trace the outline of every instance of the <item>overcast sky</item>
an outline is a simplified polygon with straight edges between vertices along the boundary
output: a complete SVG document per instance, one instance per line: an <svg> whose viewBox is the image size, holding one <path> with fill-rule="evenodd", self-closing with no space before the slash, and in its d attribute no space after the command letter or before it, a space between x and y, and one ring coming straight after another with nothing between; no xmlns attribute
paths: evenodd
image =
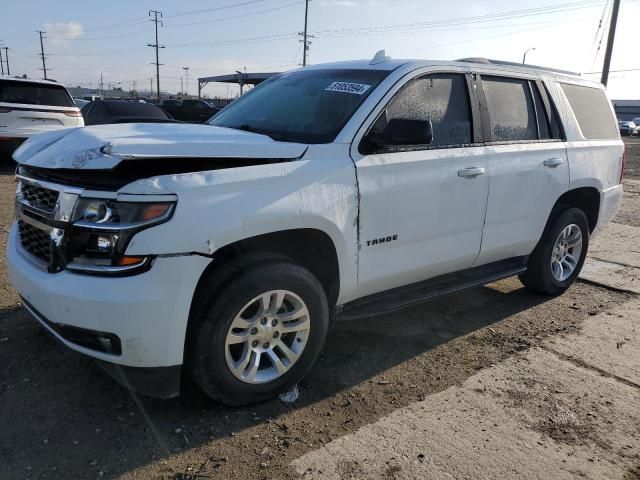
<svg viewBox="0 0 640 480"><path fill-rule="evenodd" d="M302 51L297 34L303 28L304 0L186 0L179 2L164 0L112 0L108 2L27 0L3 2L0 29L2 44L10 48L11 73L41 78L38 30L46 30L45 46L50 77L69 85L97 85L102 70L105 83L119 84L128 90L134 80L138 89L149 88L150 79L155 73L153 49L145 45L154 41L153 24L149 22L148 9L157 9L164 13L164 26L159 29L160 43L167 46L161 50L161 86L164 91L179 91L183 67L189 67L189 89L192 94L197 92L195 77L231 73L246 67L247 71L280 71L297 67L302 62ZM372 57L381 48L394 58L452 59L475 56L521 62L524 50L535 47L526 57L529 63L582 72L601 71L611 1L527 0L456 1L426 0L311 0L309 7L309 33L315 36L309 52L309 63ZM636 70L611 74L609 88L611 97L640 99L640 0L622 0L611 70ZM228 93L225 86L210 86L204 91L210 95ZM601 19L604 28L597 28Z"/></svg>

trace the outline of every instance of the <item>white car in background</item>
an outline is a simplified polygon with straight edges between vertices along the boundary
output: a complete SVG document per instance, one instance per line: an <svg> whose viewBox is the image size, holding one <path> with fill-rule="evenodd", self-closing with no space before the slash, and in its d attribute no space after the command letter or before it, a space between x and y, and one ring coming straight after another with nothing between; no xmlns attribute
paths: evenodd
<svg viewBox="0 0 640 480"><path fill-rule="evenodd" d="M80 127L85 125L79 109L65 87L53 81L24 79L5 76L0 76L0 155L10 155L21 143L34 134L65 128Z"/></svg>

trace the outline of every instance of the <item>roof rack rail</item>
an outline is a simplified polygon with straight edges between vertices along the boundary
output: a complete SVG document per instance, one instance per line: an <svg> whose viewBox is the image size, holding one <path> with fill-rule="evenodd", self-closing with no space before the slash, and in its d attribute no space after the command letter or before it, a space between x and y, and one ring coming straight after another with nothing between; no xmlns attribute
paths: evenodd
<svg viewBox="0 0 640 480"><path fill-rule="evenodd" d="M488 64L526 68L546 71L558 73L575 76L581 76L581 73L564 70L528 64L498 60L484 58L482 57L469 57L467 58L458 59L455 61L462 62L471 63Z"/></svg>

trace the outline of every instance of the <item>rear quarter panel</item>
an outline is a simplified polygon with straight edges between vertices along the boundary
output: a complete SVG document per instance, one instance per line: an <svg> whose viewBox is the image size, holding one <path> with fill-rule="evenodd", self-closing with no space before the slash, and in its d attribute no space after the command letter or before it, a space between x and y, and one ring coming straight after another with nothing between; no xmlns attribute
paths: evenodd
<svg viewBox="0 0 640 480"><path fill-rule="evenodd" d="M623 164L624 144L618 135L615 139L590 140L585 138L580 128L575 115L563 90L558 82L581 84L602 89L601 85L591 82L585 83L571 79L547 79L547 84L562 121L567 139L566 144L570 175L569 190L585 187L595 188L599 193L600 199L597 223L594 228L594 234L614 218L622 199L622 189L621 180ZM616 132L618 132L614 110L609 100L611 120L615 125Z"/></svg>
<svg viewBox="0 0 640 480"><path fill-rule="evenodd" d="M616 186L620 184L623 151L625 146L620 138L603 140L589 140L584 138L575 116L563 91L559 82L583 84L570 79L548 79L547 84L560 116L564 127L567 140L566 144L570 171L570 189L582 187L594 187L601 192ZM611 122L616 123L614 111L611 106ZM583 85L591 87L598 87L598 85L590 82Z"/></svg>

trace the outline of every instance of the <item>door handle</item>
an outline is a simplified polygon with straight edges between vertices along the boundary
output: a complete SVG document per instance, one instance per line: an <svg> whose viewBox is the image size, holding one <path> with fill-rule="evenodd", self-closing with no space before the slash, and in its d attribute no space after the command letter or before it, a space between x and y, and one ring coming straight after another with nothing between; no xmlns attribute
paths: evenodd
<svg viewBox="0 0 640 480"><path fill-rule="evenodd" d="M468 178L474 178L480 175L482 175L486 173L486 171L484 167L466 167L468 168L461 169L457 172L459 177Z"/></svg>
<svg viewBox="0 0 640 480"><path fill-rule="evenodd" d="M547 167L556 167L564 163L564 161L560 158L550 158L552 159L548 159L543 162L543 165Z"/></svg>

